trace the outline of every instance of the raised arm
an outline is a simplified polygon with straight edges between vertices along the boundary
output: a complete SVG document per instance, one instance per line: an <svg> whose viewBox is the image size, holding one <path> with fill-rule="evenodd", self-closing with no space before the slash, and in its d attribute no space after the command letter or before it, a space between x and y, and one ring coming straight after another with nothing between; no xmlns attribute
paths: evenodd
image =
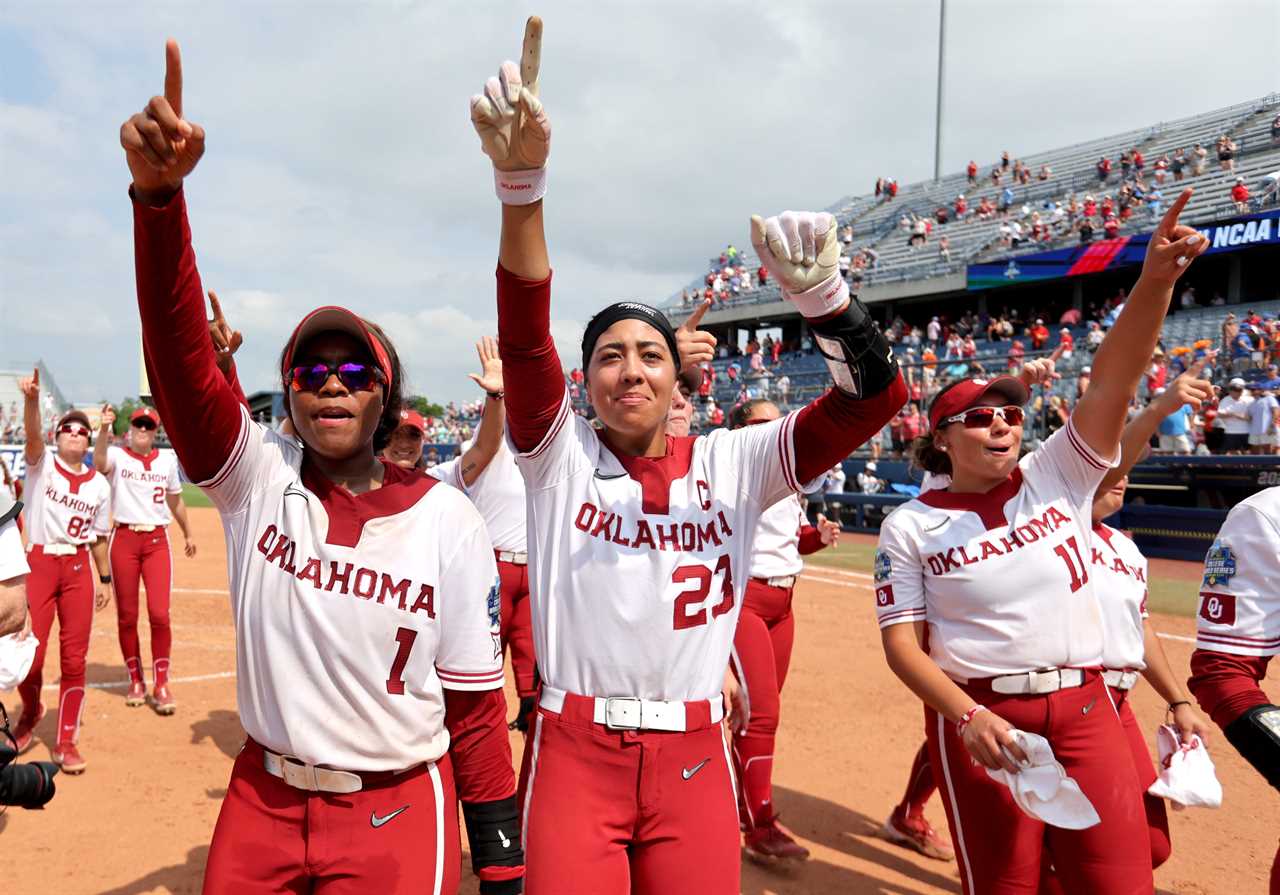
<svg viewBox="0 0 1280 895"><path fill-rule="evenodd" d="M38 463L41 459L45 449L43 427L40 410L39 368L34 368L32 377L20 379L19 388L24 398L24 458L28 466Z"/></svg>
<svg viewBox="0 0 1280 895"><path fill-rule="evenodd" d="M181 61L177 44L170 40L166 45L165 95L152 97L145 109L122 124L120 138L133 179L135 263L145 362L156 402L181 463L195 482L211 478L227 462L240 430L241 416L236 396L217 367L204 313L204 296L192 248L182 184L204 154L205 136L203 128L183 118Z"/></svg>
<svg viewBox="0 0 1280 895"><path fill-rule="evenodd" d="M110 475L111 465L109 457L109 449L112 438L114 424L116 417L114 410L110 404L105 404L101 412L101 422L93 452L93 464L96 470L104 475Z"/></svg>
<svg viewBox="0 0 1280 895"><path fill-rule="evenodd" d="M499 450L505 425L504 384L497 343L493 338L486 336L476 345L482 368L482 375L468 374L471 379L485 391L486 395L480 423L470 446L461 456L460 472L464 485L469 488L482 474Z"/></svg>
<svg viewBox="0 0 1280 895"><path fill-rule="evenodd" d="M513 441L519 450L530 450L540 442L555 420L564 397L563 374L550 332L550 270L543 221L543 202L551 126L538 97L542 21L534 15L526 24L520 65L504 61L497 76L489 78L482 93L471 98L471 118L485 152L493 163L496 193L503 204L498 269L498 343L509 383L505 402Z"/></svg>
<svg viewBox="0 0 1280 895"><path fill-rule="evenodd" d="M1092 451L1103 457L1113 456L1120 441L1127 409L1153 353L1177 280L1195 258L1207 249L1208 243L1198 231L1178 223L1178 217L1192 195L1192 189L1186 189L1172 205L1151 237L1141 274L1122 310L1094 357L1090 388L1077 404L1073 427Z"/></svg>

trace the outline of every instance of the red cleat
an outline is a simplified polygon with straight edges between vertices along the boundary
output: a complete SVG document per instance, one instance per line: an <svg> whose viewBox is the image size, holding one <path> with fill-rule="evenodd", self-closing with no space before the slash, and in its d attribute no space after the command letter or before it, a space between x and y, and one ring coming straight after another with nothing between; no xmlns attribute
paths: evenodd
<svg viewBox="0 0 1280 895"><path fill-rule="evenodd" d="M176 710L176 702L168 688L167 684L158 684L153 690L151 698L153 708L159 715L172 715Z"/></svg>
<svg viewBox="0 0 1280 895"><path fill-rule="evenodd" d="M60 743L52 751L52 760L59 765L63 772L72 775L82 773L87 768L87 763L78 751L74 743Z"/></svg>
<svg viewBox="0 0 1280 895"><path fill-rule="evenodd" d="M911 818L900 804L880 830L881 837L891 842L914 850L925 856L942 861L954 861L954 852L951 846L928 822L923 816Z"/></svg>
<svg viewBox="0 0 1280 895"><path fill-rule="evenodd" d="M44 717L46 713L45 707L42 703L37 705L37 711L34 718L28 718L24 710L13 732L16 743L17 754L22 754L29 750L34 744L34 729Z"/></svg>
<svg viewBox="0 0 1280 895"><path fill-rule="evenodd" d="M744 848L749 857L767 863L778 861L800 861L808 859L810 854L808 850L797 843L787 830L774 817L746 832L744 839Z"/></svg>
<svg viewBox="0 0 1280 895"><path fill-rule="evenodd" d="M126 706L135 707L145 704L147 695L145 684L142 680L132 680L126 693L125 702Z"/></svg>

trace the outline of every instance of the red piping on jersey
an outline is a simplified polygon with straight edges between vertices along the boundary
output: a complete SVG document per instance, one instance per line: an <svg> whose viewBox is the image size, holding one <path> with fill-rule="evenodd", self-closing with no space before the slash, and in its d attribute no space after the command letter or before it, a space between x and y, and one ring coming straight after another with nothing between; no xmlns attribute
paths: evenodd
<svg viewBox="0 0 1280 895"><path fill-rule="evenodd" d="M670 510L670 483L686 477L691 466L693 445L696 440L695 436L666 436L666 453L660 457L629 456L618 451L609 443L606 432L601 432L601 441L617 459L629 476L640 484L642 489L642 511L647 514L668 514Z"/></svg>
<svg viewBox="0 0 1280 895"><path fill-rule="evenodd" d="M71 494L78 494L81 486L92 480L97 473L93 466L89 465L85 473L77 474L64 467L55 454L53 458L55 468L68 482Z"/></svg>
<svg viewBox="0 0 1280 895"><path fill-rule="evenodd" d="M1224 728L1254 706L1267 704L1272 702L1258 684L1266 677L1270 657L1235 655L1197 648L1190 659L1191 675L1188 681L1188 686L1203 710L1210 714L1215 723Z"/></svg>
<svg viewBox="0 0 1280 895"><path fill-rule="evenodd" d="M329 524L325 544L354 548L358 543L367 521L400 513L413 506L439 481L416 470L407 470L386 461L381 461L384 469L382 486L361 494L353 494L316 470L309 461L304 459L302 471L302 483L318 497L328 516Z"/></svg>
<svg viewBox="0 0 1280 895"><path fill-rule="evenodd" d="M130 456L142 463L145 471L150 471L151 465L159 455L159 450L155 448L148 454L144 456L134 451L129 447L126 446L121 449Z"/></svg>
<svg viewBox="0 0 1280 895"><path fill-rule="evenodd" d="M1004 507L1019 491L1023 482L1022 470L1017 466L1007 479L986 492L971 492L959 493L939 489L927 491L918 497L921 502L934 508L971 511L979 515L987 531L1005 527L1009 524Z"/></svg>

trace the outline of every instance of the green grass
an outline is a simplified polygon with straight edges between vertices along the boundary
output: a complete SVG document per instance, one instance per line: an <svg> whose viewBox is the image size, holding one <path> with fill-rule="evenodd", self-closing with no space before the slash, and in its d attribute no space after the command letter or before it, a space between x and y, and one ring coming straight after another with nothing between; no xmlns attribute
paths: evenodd
<svg viewBox="0 0 1280 895"><path fill-rule="evenodd" d="M210 507L212 504L208 497L196 486L191 484L184 484L182 494L184 502L188 507Z"/></svg>
<svg viewBox="0 0 1280 895"><path fill-rule="evenodd" d="M1149 582L1148 607L1149 612L1186 617L1192 617L1196 614L1198 591L1196 582L1171 578L1152 576ZM872 574L875 548L871 544L841 542L835 553L829 550L817 553L805 558L806 564L860 572Z"/></svg>

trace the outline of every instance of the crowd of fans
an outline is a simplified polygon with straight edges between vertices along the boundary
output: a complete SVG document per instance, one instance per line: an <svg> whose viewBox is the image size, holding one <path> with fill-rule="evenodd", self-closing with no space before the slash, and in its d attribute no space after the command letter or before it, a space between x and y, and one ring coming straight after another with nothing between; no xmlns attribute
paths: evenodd
<svg viewBox="0 0 1280 895"><path fill-rule="evenodd" d="M15 402L11 402L7 407L0 405L0 443L16 444L25 439L25 426L22 408ZM53 429L60 414L59 408L55 405L52 395L45 392L42 396L41 415L46 438L51 440Z"/></svg>

